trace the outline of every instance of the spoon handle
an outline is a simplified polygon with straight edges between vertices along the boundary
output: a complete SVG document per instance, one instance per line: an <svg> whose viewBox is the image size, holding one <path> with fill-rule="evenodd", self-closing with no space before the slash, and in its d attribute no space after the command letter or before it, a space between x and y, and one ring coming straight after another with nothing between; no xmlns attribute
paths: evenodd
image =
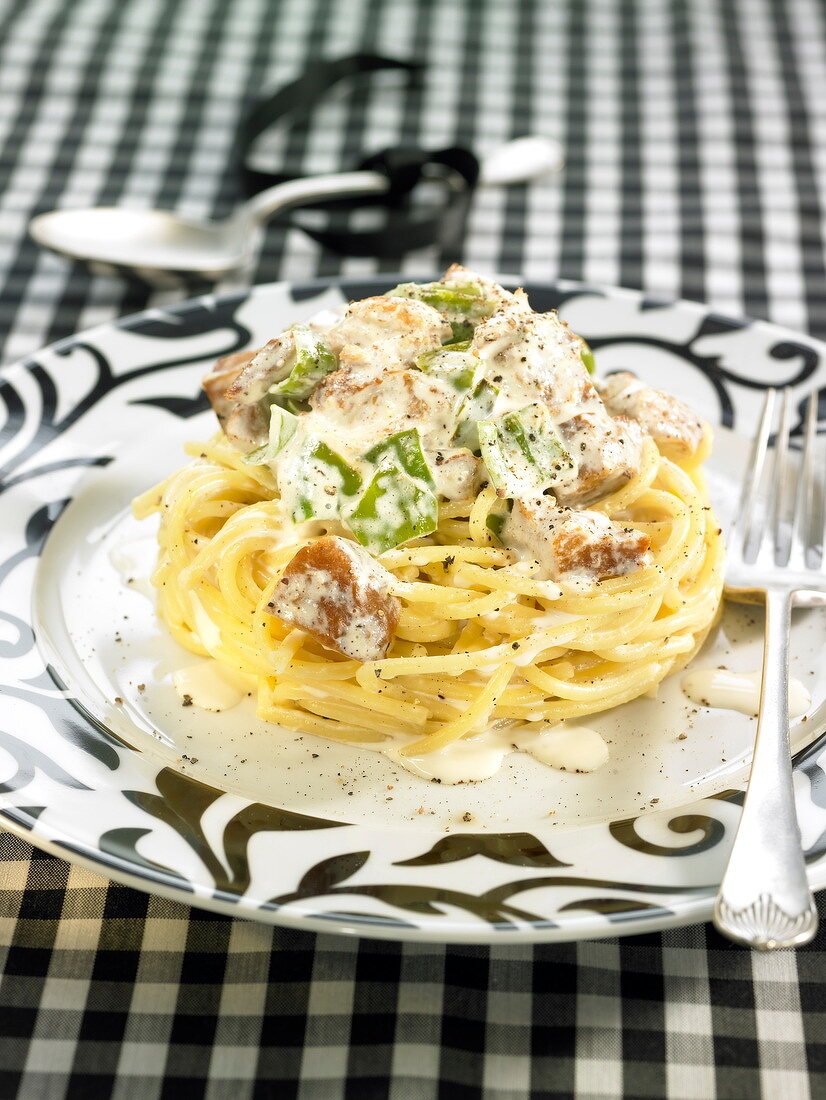
<svg viewBox="0 0 826 1100"><path fill-rule="evenodd" d="M261 224L274 215L291 208L325 200L380 194L387 192L389 185L388 177L380 173L371 171L355 171L294 179L277 184L255 195L240 208L233 219L239 223L239 228L249 228Z"/></svg>

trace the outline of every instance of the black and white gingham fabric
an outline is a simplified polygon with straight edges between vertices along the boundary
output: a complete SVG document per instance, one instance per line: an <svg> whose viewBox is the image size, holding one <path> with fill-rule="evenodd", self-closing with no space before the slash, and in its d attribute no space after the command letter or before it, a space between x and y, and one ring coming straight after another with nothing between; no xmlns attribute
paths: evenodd
<svg viewBox="0 0 826 1100"><path fill-rule="evenodd" d="M826 11L820 0L521 0L3 0L0 4L0 355L5 363L99 320L180 297L92 274L37 249L25 236L28 218L59 205L146 203L204 216L224 216L238 199L228 153L242 107L259 91L294 77L312 58L370 49L426 61L426 80L412 91L392 72L334 96L303 126L268 138L261 155L295 175L353 165L364 153L398 142L469 145L481 153L513 135L540 131L565 144L565 175L529 188L478 193L462 261L539 280L560 275L708 301L721 313L750 313L826 337ZM702 926L632 939L545 947L448 948L319 937L232 920L143 895L40 853L6 832L0 835L0 1098L159 1097L387 1098L660 1097L685 1100L826 1097L826 934L797 954L749 955ZM377 264L322 255L300 232L270 229L255 280L374 271ZM407 271L426 274L447 259L432 249L404 258Z"/></svg>

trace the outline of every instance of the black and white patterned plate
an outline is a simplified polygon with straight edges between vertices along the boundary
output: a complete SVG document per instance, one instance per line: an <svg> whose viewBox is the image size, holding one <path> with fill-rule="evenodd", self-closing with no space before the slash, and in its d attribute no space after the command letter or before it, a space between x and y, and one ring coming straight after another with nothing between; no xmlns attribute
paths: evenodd
<svg viewBox="0 0 826 1100"><path fill-rule="evenodd" d="M592 721L612 745L609 766L591 776L554 772L527 757L511 756L498 776L480 785L447 787L401 773L378 754L298 736L257 721L249 703L218 715L183 707L169 685L170 672L191 661L157 625L144 574L153 531L128 517L130 497L181 464L183 440L207 437L214 428L197 383L216 356L258 344L286 325L342 300L380 292L398 280L387 279L256 287L250 294L205 298L108 324L61 343L8 370L2 381L0 603L0 821L35 844L139 888L238 915L299 927L385 937L460 942L572 939L646 930L706 919L738 816L753 719L690 705L673 677L655 699L640 700ZM536 309L558 308L596 350L600 372L629 368L691 402L711 420L749 435L765 385L790 384L798 400L826 383L823 345L770 326L718 318L696 304L652 302L634 293L564 284L527 287ZM826 885L825 673L816 658L826 641L826 620L814 611L794 624L794 671L814 696L812 709L795 728L798 807L813 884ZM695 665L759 668L760 624L750 609L731 609ZM735 434L720 432L714 465L714 493L724 511L742 469L744 449Z"/></svg>

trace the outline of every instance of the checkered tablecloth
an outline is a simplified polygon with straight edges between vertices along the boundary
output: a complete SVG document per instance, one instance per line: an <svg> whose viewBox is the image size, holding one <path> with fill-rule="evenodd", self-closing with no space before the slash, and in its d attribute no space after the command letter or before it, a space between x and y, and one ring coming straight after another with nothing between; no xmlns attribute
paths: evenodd
<svg viewBox="0 0 826 1100"><path fill-rule="evenodd" d="M511 136L533 131L558 138L567 150L565 175L527 188L480 192L474 203L463 261L479 269L520 272L537 281L560 275L707 301L721 313L750 313L826 337L826 8L814 0L170 0L1 0L0 5L0 355L5 363L101 320L180 297L92 274L37 249L25 234L29 217L54 207L141 201L202 216L225 216L239 199L229 153L240 112L251 97L298 74L311 58L367 49L426 61L425 82L411 90L392 72L331 96L308 124L266 139L261 155L296 175L351 166L362 153L404 140L433 146L461 143L483 152ZM734 948L704 925L637 938L555 946L449 947L354 940L274 929L193 909L118 886L1 833L0 840L0 1098L190 1097L377 1098L666 1097L683 1100L826 1097L826 933L807 949L762 956ZM378 263L324 255L299 232L270 228L255 280L376 271ZM410 272L431 272L443 260L433 248L404 258Z"/></svg>

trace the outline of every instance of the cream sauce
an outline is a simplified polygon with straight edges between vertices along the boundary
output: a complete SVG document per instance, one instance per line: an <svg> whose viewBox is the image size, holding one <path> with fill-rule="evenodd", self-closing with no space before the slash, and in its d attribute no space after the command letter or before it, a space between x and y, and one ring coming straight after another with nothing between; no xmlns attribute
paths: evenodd
<svg viewBox="0 0 826 1100"><path fill-rule="evenodd" d="M157 560L158 546L155 536L138 539L121 544L112 548L109 553L110 562L126 586L154 601L155 593L150 580L150 576Z"/></svg>
<svg viewBox="0 0 826 1100"><path fill-rule="evenodd" d="M726 669L695 670L684 675L681 682L682 691L694 702L705 707L735 710L750 716L758 715L762 672L758 671L746 673L736 673ZM811 705L811 696L802 683L790 677L789 686L789 718L796 718L804 715Z"/></svg>
<svg viewBox="0 0 826 1100"><path fill-rule="evenodd" d="M447 500L464 500L472 498L476 495L483 475L483 465L468 449L449 449L427 454L428 460L435 483L437 494Z"/></svg>
<svg viewBox="0 0 826 1100"><path fill-rule="evenodd" d="M402 753L404 742L395 739L382 744L366 743L362 747L377 751L405 770L426 780L436 780L447 785L484 781L498 772L505 758L513 752L523 752L545 765L558 770L583 773L595 771L604 766L609 757L608 747L598 731L571 723L561 723L554 726L543 725L537 730L526 725L496 726L474 737L461 739L436 752L417 756L407 756Z"/></svg>
<svg viewBox="0 0 826 1100"><path fill-rule="evenodd" d="M239 703L255 689L255 682L253 678L231 671L214 659L203 659L197 663L176 671L172 677L175 690L185 705L195 705L204 710L218 712L230 709Z"/></svg>

